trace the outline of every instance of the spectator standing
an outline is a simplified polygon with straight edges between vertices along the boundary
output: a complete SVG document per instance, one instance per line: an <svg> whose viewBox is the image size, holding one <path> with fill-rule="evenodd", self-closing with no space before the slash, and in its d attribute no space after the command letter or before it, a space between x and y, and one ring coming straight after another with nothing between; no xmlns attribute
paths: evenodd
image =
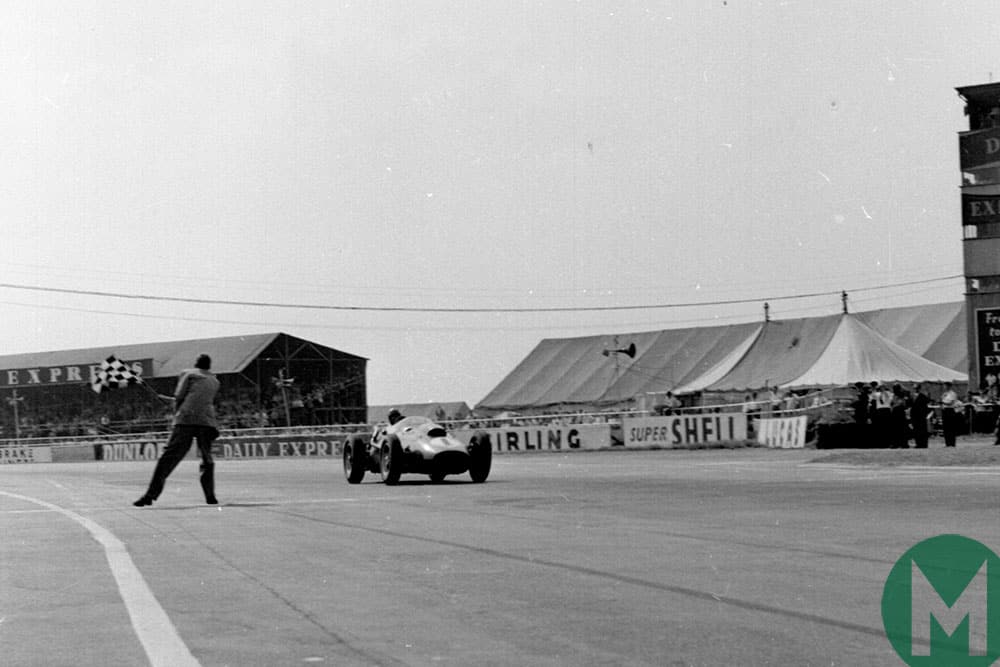
<svg viewBox="0 0 1000 667"><path fill-rule="evenodd" d="M890 404L891 416L891 447L906 449L909 447L909 425L907 415L907 398L900 384L896 383L892 388Z"/></svg>
<svg viewBox="0 0 1000 667"><path fill-rule="evenodd" d="M161 396L174 401L174 423L170 438L156 466L146 493L132 504L139 507L150 505L158 498L162 491L167 478L190 449L192 442L196 439L202 461L200 468L200 482L207 504L218 504L214 491L214 462L211 450L212 444L219 434L214 402L220 383L211 370L211 358L204 353L197 358L194 369L186 370L181 374L173 397Z"/></svg>
<svg viewBox="0 0 1000 667"><path fill-rule="evenodd" d="M875 411L872 420L874 434L877 439L876 447L893 446L892 421L892 394L886 385L880 383L873 397Z"/></svg>
<svg viewBox="0 0 1000 667"><path fill-rule="evenodd" d="M772 387L769 391L769 414L774 415L780 412L782 403L782 399L777 387Z"/></svg>
<svg viewBox="0 0 1000 667"><path fill-rule="evenodd" d="M857 393L855 399L851 405L853 412L853 416L859 441L863 447L871 447L871 441L869 416L871 401L869 394L868 386L858 381L855 385L855 389Z"/></svg>
<svg viewBox="0 0 1000 667"><path fill-rule="evenodd" d="M944 391L941 397L942 415L942 428L946 447L955 447L963 406L956 393L951 382L945 384Z"/></svg>
<svg viewBox="0 0 1000 667"><path fill-rule="evenodd" d="M928 423L928 419L930 412L930 401L921 384L917 383L914 388L914 394L910 410L910 422L913 434L915 448L927 448L929 438Z"/></svg>
<svg viewBox="0 0 1000 667"><path fill-rule="evenodd" d="M755 397L748 393L745 395L742 407L742 412L746 418L747 426L747 434L749 438L753 438L755 433L753 416L755 407Z"/></svg>

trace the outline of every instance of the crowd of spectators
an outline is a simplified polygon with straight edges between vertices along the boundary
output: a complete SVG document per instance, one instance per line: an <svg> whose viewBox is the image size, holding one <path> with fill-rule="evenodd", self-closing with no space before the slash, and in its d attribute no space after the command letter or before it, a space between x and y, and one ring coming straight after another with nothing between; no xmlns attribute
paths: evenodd
<svg viewBox="0 0 1000 667"><path fill-rule="evenodd" d="M14 423L14 406L0 404L0 438L43 438L155 432L169 429L172 417L172 405L139 388L130 387L123 390L93 394L85 388L78 393L67 391L60 393L23 393L17 403L17 424ZM364 421L364 406L345 406L340 403L346 396L341 385L314 383L301 386L292 385L284 390L269 387L258 405L256 393L244 388L220 392L216 406L221 428L228 429L265 428L333 424Z"/></svg>
<svg viewBox="0 0 1000 667"><path fill-rule="evenodd" d="M634 407L617 407L604 410L553 410L546 414L521 415L516 413L447 415L442 408L433 418L451 429L465 429L586 424L618 424L626 416L699 414L740 411L747 415L750 429L757 418L801 414L813 416L832 405L847 415L852 409L850 399L834 399L828 391L799 392L772 388L727 401L702 397L710 405L686 405L669 391L649 411ZM23 438L93 437L167 431L173 413L169 404L158 401L151 393L125 392L66 401L21 401L18 406L19 427L14 427L11 409L5 410L0 421L0 439ZM364 429L364 407L339 405L341 387L321 383L309 384L287 386L282 392L278 387L269 388L258 403L256 394L246 389L221 393L216 405L221 429L227 431L254 429L304 429L334 425L347 425L358 430ZM994 431L1000 411L1000 384L992 376L982 391L969 393L960 408L968 429L980 424L976 430ZM913 394L904 387L897 401L910 409ZM940 421L940 411L931 411L929 425L931 432Z"/></svg>

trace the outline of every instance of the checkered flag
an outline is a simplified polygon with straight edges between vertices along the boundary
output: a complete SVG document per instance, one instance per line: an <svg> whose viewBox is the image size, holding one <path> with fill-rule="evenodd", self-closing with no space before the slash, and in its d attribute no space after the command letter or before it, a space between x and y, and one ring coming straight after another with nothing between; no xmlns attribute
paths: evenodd
<svg viewBox="0 0 1000 667"><path fill-rule="evenodd" d="M105 389L120 388L125 388L130 384L142 384L142 378L116 356L112 355L103 361L91 384L93 391L99 394Z"/></svg>

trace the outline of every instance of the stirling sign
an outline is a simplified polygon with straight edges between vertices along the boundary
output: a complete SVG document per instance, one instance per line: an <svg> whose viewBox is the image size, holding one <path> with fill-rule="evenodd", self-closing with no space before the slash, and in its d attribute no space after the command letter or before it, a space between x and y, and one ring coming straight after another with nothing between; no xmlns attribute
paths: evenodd
<svg viewBox="0 0 1000 667"><path fill-rule="evenodd" d="M920 542L911 548L895 563L884 585L881 607L886 636L901 659L912 667L987 667L1000 658L1000 558L983 544L961 535L940 535Z"/></svg>

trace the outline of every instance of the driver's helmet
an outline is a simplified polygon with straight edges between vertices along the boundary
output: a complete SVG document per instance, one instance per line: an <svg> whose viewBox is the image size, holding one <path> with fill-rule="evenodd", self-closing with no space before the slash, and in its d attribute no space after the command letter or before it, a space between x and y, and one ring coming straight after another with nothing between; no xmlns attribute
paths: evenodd
<svg viewBox="0 0 1000 667"><path fill-rule="evenodd" d="M387 418L390 425L393 425L404 418L400 411L394 408L389 411Z"/></svg>

